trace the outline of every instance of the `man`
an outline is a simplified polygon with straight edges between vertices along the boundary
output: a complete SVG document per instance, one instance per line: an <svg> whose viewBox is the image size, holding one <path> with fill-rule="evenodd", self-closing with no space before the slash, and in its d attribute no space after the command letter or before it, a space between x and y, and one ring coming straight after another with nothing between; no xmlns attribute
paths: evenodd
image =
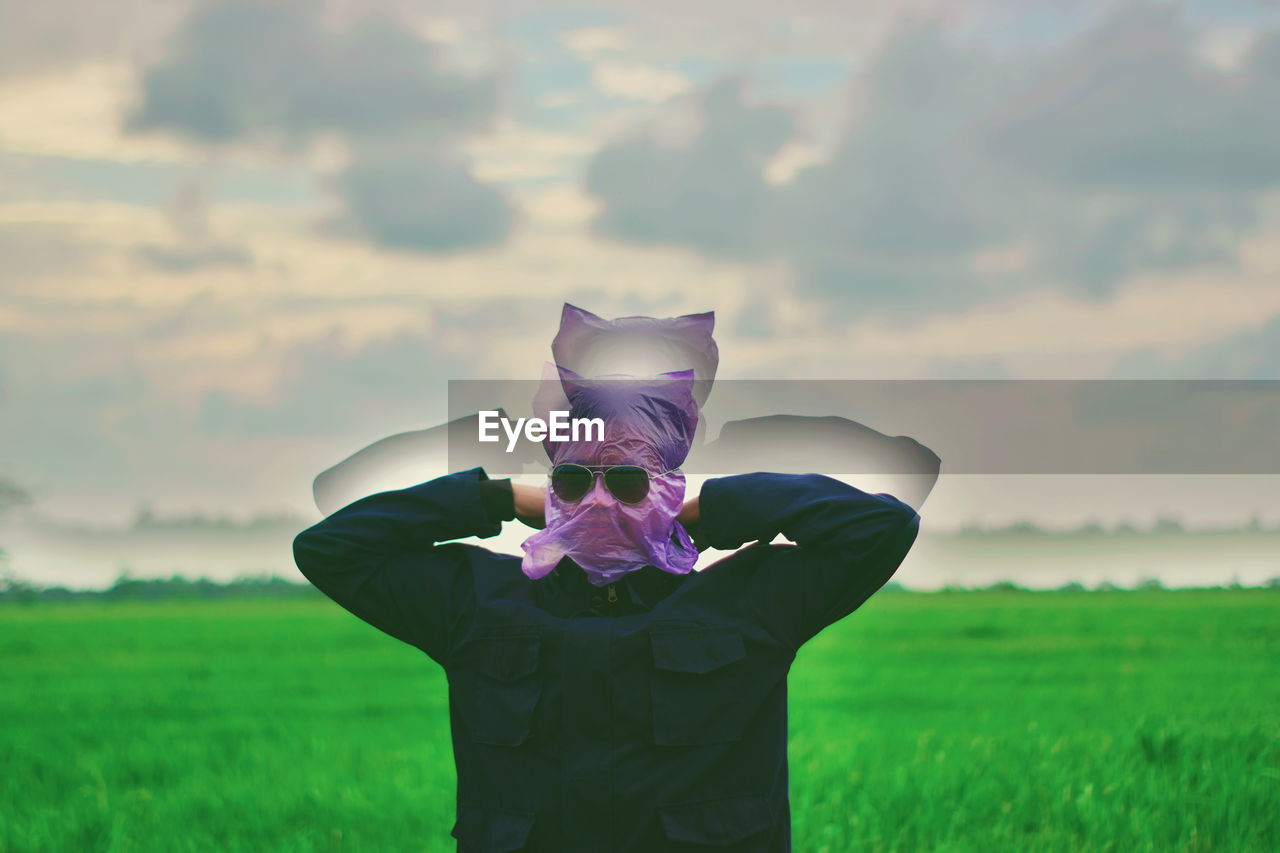
<svg viewBox="0 0 1280 853"><path fill-rule="evenodd" d="M555 445L550 490L491 479L481 466L355 501L298 535L293 545L297 566L312 583L353 614L430 656L447 671L457 778L457 819L452 831L461 852L647 853L712 850L728 853L777 853L791 850L787 763L786 675L798 648L824 627L851 613L891 577L916 539L920 519L912 507L887 494L871 494L821 474L750 473L706 479L697 495L685 501L682 463L698 416L685 375L664 373L665 382L613 394L568 376L573 416L604 416L606 440ZM448 539L495 536L513 518L540 530L525 542L523 559ZM691 571L690 532L699 549L742 549L700 571ZM769 544L780 533L794 544Z"/></svg>

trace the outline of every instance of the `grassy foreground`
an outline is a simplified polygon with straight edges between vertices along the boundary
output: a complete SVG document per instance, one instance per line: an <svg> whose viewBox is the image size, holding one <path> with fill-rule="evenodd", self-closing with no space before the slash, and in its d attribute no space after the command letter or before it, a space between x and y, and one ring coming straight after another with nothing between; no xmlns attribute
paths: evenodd
<svg viewBox="0 0 1280 853"><path fill-rule="evenodd" d="M791 772L794 848L798 853L865 850L1280 851L1280 590L1229 590L1067 593L981 592L941 594L881 593L851 617L827 629L800 652L791 674ZM453 851L453 773L444 678L429 658L360 622L326 599L5 605L0 616L0 851Z"/></svg>

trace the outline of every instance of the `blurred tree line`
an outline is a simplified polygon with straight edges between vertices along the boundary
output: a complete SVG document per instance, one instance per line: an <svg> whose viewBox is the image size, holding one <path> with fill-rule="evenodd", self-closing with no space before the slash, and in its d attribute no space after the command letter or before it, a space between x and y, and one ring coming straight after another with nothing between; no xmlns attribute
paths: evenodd
<svg viewBox="0 0 1280 853"><path fill-rule="evenodd" d="M1109 526L1096 519L1086 521L1073 528L1067 529L1046 528L1032 520L1015 520L1002 525L988 525L975 521L964 524L953 534L962 537L995 537L1028 536L1066 537L1217 534L1222 533L1257 533L1280 534L1280 523L1269 526L1263 523L1260 513L1255 511L1246 523L1214 528L1189 527L1177 516L1166 514L1159 515L1149 526L1144 527L1127 520L1120 520Z"/></svg>
<svg viewBox="0 0 1280 853"><path fill-rule="evenodd" d="M244 576L223 583L202 577L193 580L177 574L164 578L136 578L129 567L123 568L111 586L100 590L71 589L64 586L41 587L19 576L12 567L10 557L0 541L0 601L34 602L82 599L127 600L188 598L221 598L251 596L295 597L320 595L319 591L309 583L294 582L275 575ZM33 501L30 492L10 479L0 477L0 519L18 507L30 505ZM223 519L182 519L174 526L202 526L221 527L231 523ZM292 523L290 518L263 517L257 523L266 526L281 522ZM134 527L146 526L148 520L144 520Z"/></svg>
<svg viewBox="0 0 1280 853"><path fill-rule="evenodd" d="M0 541L0 602L64 601L82 599L109 600L190 599L249 597L316 597L322 595L313 585L263 573L222 582L203 577L194 580L175 573L167 578L137 578L129 567L123 567L112 585L104 589L71 589L64 586L41 587L22 578L13 569L9 556ZM1162 516L1146 531L1124 521L1108 530L1094 520L1070 531L1047 530L1030 521L1017 521L1001 527L986 527L971 522L956 533L963 536L1143 534L1194 533L1171 516ZM247 525L223 517L211 518L198 515L184 518L158 519L148 506L141 508L132 529L165 528L175 529L266 528L282 525L297 527L298 520L287 514L258 516ZM0 476L0 519L16 508L32 504L31 493L13 481ZM1025 592L1038 591L1007 579L980 586L947 585L939 592ZM1266 528L1256 513L1246 527L1235 529L1280 534L1280 527ZM1070 582L1053 591L1064 593L1091 591L1078 582ZM1155 590L1163 588L1159 579L1147 579L1136 585L1136 590ZM892 580L884 588L889 593L913 591ZM1120 591L1124 588L1105 581L1094 588L1098 591ZM1280 577L1272 577L1264 586L1280 590ZM1242 588L1237 581L1228 588Z"/></svg>
<svg viewBox="0 0 1280 853"><path fill-rule="evenodd" d="M20 577L6 564L0 571L0 602L33 602L40 601L99 600L203 599L249 597L314 597L322 595L312 584L291 581L276 575L241 576L224 583L203 577L194 580L175 574L167 578L136 578L128 568L121 571L112 585L105 589L71 589L64 586L41 587Z"/></svg>

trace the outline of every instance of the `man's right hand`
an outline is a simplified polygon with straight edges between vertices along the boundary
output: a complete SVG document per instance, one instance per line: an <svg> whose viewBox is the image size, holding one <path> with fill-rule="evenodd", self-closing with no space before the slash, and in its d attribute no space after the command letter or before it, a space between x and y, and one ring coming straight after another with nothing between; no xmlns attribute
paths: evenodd
<svg viewBox="0 0 1280 853"><path fill-rule="evenodd" d="M542 529L546 527L545 517L546 487L512 483L512 488L515 513L517 519L528 526L538 529Z"/></svg>

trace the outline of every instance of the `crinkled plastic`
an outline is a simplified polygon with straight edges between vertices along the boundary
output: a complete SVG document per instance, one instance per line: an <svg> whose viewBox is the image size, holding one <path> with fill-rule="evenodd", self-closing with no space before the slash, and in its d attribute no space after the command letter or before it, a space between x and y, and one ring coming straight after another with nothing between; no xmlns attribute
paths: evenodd
<svg viewBox="0 0 1280 853"><path fill-rule="evenodd" d="M638 464L655 474L645 501L632 506L615 499L598 476L587 496L575 503L564 502L548 487L545 528L523 541L523 571L533 579L545 576L566 556L583 568L592 584L602 586L648 564L678 575L690 572L699 555L687 531L675 520L684 503L685 477L677 469L684 461L694 441L701 404L707 399L718 363L718 349L713 338L714 312L669 318L631 316L608 321L566 302L552 350L556 364L546 364L533 407L536 416L546 419L551 410L568 411L570 417L601 417L605 422L604 442L542 442L552 465L569 461L589 465Z"/></svg>
<svg viewBox="0 0 1280 853"><path fill-rule="evenodd" d="M674 371L651 378L616 375L585 378L566 368L549 365L534 410L543 419L555 406L557 384L562 390L570 418L602 418L605 439L562 442L543 441L552 463L571 462L588 465L637 464L654 473L646 499L635 506L618 501L606 488L602 477L596 477L591 491L578 502L563 502L551 488L547 488L546 527L523 541L522 569L532 579L544 577L567 555L586 572L591 583L600 587L649 564L676 575L690 572L699 554L686 529L675 520L684 503L685 477L678 469L688 454L698 422L698 406L692 392L695 370Z"/></svg>
<svg viewBox="0 0 1280 853"><path fill-rule="evenodd" d="M691 368L695 370L693 394L700 407L704 406L712 388L718 365L718 348L713 336L715 318L714 311L668 318L629 316L607 320L567 302L563 305L560 327L551 347L554 363L585 377L623 374L637 377L652 376Z"/></svg>

